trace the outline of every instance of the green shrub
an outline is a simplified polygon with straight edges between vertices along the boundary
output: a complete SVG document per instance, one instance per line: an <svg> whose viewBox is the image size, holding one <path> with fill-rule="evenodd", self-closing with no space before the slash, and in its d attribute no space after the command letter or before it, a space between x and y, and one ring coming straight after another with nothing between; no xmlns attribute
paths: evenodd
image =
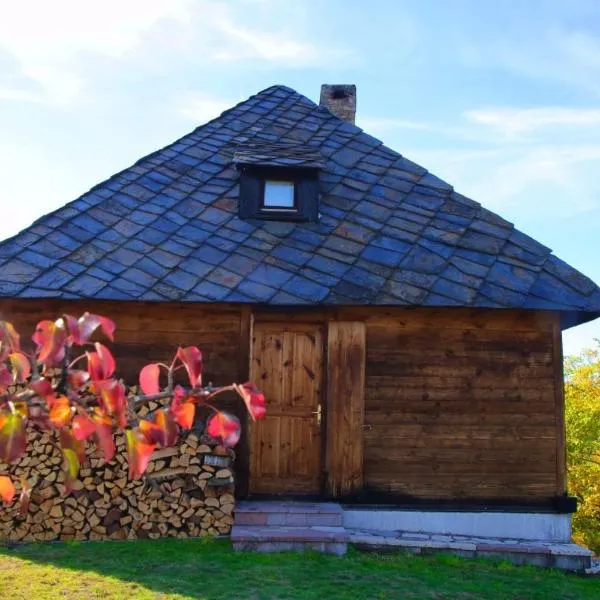
<svg viewBox="0 0 600 600"><path fill-rule="evenodd" d="M597 348L584 351L577 356L566 358L565 367L566 420L568 460L568 479L569 493L577 497L579 502L579 508L573 519L574 538L578 543L582 543L600 555L600 343Z"/></svg>

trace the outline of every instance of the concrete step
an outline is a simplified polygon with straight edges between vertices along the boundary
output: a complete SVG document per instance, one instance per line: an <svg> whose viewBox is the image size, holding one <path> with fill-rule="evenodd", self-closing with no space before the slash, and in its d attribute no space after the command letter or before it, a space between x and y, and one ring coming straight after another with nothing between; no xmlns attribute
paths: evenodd
<svg viewBox="0 0 600 600"><path fill-rule="evenodd" d="M231 540L234 550L241 551L253 550L263 552L287 551L291 550L298 551L312 550L339 555L346 554L349 535L343 527L327 526L300 527L286 526L237 525L232 527Z"/></svg>
<svg viewBox="0 0 600 600"><path fill-rule="evenodd" d="M235 524L239 525L309 527L316 526L333 527L341 527L343 523L343 511L340 505L333 503L287 502L260 502L247 501L238 503L235 512Z"/></svg>

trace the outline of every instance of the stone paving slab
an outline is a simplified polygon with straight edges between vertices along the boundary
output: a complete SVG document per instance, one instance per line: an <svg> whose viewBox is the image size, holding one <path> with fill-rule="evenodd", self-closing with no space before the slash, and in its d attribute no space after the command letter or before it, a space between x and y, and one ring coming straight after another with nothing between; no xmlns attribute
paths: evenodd
<svg viewBox="0 0 600 600"><path fill-rule="evenodd" d="M546 567L551 567L588 573L591 564L592 552L576 544L540 542L532 542L528 540L520 540L496 538L469 538L465 536L455 536L396 532L391 536L389 531L383 536L381 532L350 530L350 542L362 549L384 550L401 549L419 554L434 550L450 552L474 558L478 556L490 558L502 558L517 564L530 564ZM596 572L600 573L600 563Z"/></svg>

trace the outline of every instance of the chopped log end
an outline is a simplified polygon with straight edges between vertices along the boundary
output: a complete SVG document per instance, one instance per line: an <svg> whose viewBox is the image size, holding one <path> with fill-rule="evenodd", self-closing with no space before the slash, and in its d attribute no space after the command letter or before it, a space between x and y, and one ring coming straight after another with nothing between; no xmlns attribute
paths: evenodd
<svg viewBox="0 0 600 600"><path fill-rule="evenodd" d="M8 472L16 482L23 474L33 487L29 511L25 516L18 515L18 502L3 509L0 515L0 541L31 542L60 540L155 539L162 537L184 538L229 533L233 524L234 505L232 464L234 455L229 449L191 433L175 448L160 448L153 454L145 477L136 481L129 480L126 448L123 436L116 435L117 452L114 461L106 464L101 453L91 442L73 492L66 496L65 475L61 469L62 459L55 432L32 431L28 435L29 454L13 465L0 465L1 472Z"/></svg>

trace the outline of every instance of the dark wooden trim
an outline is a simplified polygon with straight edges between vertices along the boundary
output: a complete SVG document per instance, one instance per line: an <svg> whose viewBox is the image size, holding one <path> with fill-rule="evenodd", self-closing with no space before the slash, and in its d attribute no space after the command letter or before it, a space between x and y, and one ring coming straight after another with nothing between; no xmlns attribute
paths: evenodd
<svg viewBox="0 0 600 600"><path fill-rule="evenodd" d="M553 327L553 355L555 398L556 432L556 494L559 496L567 493L567 463L565 413L564 383L562 338L560 320L560 315L556 312Z"/></svg>
<svg viewBox="0 0 600 600"><path fill-rule="evenodd" d="M316 221L318 217L318 170L314 168L290 168L270 166L246 165L241 168L240 177L239 216L244 219L253 219L301 222L306 221ZM264 189L266 180L290 181L294 183L294 208L276 207L268 208L264 206Z"/></svg>
<svg viewBox="0 0 600 600"><path fill-rule="evenodd" d="M237 498L244 498L248 495L250 470L249 414L244 410L244 421L242 424L242 435L237 450L237 458L235 463L236 477L236 486L235 490ZM243 383L249 379L252 338L252 324L253 318L251 305L246 305L241 307L240 322L240 339L238 373L238 382Z"/></svg>
<svg viewBox="0 0 600 600"><path fill-rule="evenodd" d="M363 433L365 401L366 328L362 321L329 321L328 334L327 372L328 376L327 395L326 466L327 475L326 482L327 493L334 497L344 496L363 489Z"/></svg>
<svg viewBox="0 0 600 600"><path fill-rule="evenodd" d="M376 506L390 508L412 510L453 511L480 511L484 510L514 512L542 512L560 514L571 514L577 511L577 498L564 495L535 500L530 500L522 498L509 499L505 498L471 498L449 499L417 498L384 492L373 491L366 489L359 494L334 500L346 505L358 508L367 508Z"/></svg>

